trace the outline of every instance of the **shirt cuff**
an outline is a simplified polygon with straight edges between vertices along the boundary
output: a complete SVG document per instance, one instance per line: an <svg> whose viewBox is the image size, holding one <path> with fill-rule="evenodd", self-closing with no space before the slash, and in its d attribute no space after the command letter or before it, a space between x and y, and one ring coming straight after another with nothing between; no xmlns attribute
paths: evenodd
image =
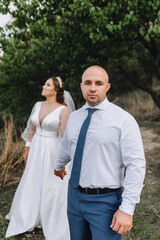
<svg viewBox="0 0 160 240"><path fill-rule="evenodd" d="M61 171L62 169L62 167L58 167L56 165L54 169L57 171Z"/></svg>
<svg viewBox="0 0 160 240"><path fill-rule="evenodd" d="M25 145L25 147L30 147L31 144L32 143L27 141Z"/></svg>
<svg viewBox="0 0 160 240"><path fill-rule="evenodd" d="M128 214L133 216L136 204L132 204L124 201L122 201L122 203L119 208L120 210Z"/></svg>

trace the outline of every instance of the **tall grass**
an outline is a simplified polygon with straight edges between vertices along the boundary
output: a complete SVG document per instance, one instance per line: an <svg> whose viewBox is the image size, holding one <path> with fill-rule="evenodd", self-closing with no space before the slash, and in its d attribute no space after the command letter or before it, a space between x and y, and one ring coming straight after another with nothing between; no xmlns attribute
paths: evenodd
<svg viewBox="0 0 160 240"><path fill-rule="evenodd" d="M0 189L18 182L20 178L20 172L22 172L24 168L24 164L22 156L23 154L23 148L24 144L22 140L18 139L16 130L15 130L13 122L13 118L11 116L7 121L5 117L4 118L4 128L1 133L0 136Z"/></svg>
<svg viewBox="0 0 160 240"><path fill-rule="evenodd" d="M13 118L11 117L7 121L4 117L4 128L0 135L0 189L6 186L11 185L18 182L25 165L22 156L23 155L24 143L22 139L17 137L17 133L14 127ZM152 99L150 95L140 90L132 92L128 93L114 99L113 103L117 104L133 115L136 119L142 123L145 120L155 119L159 111Z"/></svg>

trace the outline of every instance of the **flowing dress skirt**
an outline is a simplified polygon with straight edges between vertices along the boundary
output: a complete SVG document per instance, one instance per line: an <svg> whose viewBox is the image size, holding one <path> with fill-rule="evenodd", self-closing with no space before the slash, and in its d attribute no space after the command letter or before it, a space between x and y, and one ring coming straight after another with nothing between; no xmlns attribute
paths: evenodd
<svg viewBox="0 0 160 240"><path fill-rule="evenodd" d="M10 222L6 233L6 237L8 237L32 230L35 227L42 227L46 240L69 240L69 229L67 217L67 196L68 180L68 176L65 176L63 180L58 177L54 175L54 162L59 149L60 141L57 137L53 138L41 136L36 133L33 138L28 157L26 167L14 197L10 212L8 213L6 217Z"/></svg>

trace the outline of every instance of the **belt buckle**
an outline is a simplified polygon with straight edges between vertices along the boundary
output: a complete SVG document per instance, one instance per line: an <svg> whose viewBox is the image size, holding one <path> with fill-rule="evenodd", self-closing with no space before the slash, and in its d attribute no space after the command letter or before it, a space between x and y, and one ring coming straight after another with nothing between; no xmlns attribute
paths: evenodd
<svg viewBox="0 0 160 240"><path fill-rule="evenodd" d="M88 188L85 188L85 193L88 194Z"/></svg>

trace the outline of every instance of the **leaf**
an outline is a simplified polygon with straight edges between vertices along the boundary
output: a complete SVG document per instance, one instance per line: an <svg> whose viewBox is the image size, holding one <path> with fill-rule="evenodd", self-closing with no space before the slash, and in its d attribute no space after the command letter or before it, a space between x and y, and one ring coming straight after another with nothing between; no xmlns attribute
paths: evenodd
<svg viewBox="0 0 160 240"><path fill-rule="evenodd" d="M152 1L148 1L148 6L152 6Z"/></svg>

